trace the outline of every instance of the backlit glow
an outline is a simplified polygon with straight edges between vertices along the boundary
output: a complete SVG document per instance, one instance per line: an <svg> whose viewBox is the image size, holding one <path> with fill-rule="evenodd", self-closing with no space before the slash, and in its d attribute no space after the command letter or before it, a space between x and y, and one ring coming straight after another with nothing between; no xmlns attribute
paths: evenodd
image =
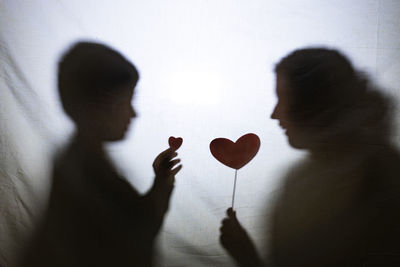
<svg viewBox="0 0 400 267"><path fill-rule="evenodd" d="M219 103L222 88L224 84L223 83L220 76L216 72L206 71L199 69L189 69L185 70L182 70L171 73L170 77L168 78L169 96L172 102L177 104L192 105L214 105Z"/></svg>

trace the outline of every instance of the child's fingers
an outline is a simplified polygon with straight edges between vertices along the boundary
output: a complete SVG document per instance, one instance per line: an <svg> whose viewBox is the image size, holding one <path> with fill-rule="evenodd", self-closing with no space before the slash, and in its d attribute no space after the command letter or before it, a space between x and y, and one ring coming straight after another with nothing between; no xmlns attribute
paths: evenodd
<svg viewBox="0 0 400 267"><path fill-rule="evenodd" d="M164 166L168 166L168 167L172 166L173 159L172 161L172 159L176 157L178 155L175 151L171 151L170 153L165 154L163 160L163 164Z"/></svg>
<svg viewBox="0 0 400 267"><path fill-rule="evenodd" d="M173 158L177 156L178 154L170 148L162 152L158 155L154 161L153 166L153 167L162 166L169 166L169 161Z"/></svg>
<svg viewBox="0 0 400 267"><path fill-rule="evenodd" d="M170 160L178 155L178 153L170 148L165 151L164 151L159 155L161 155L161 159L164 161L170 161Z"/></svg>
<svg viewBox="0 0 400 267"><path fill-rule="evenodd" d="M171 149L167 149L165 150L158 155L155 159L153 163L153 166L157 166L161 164L161 163L165 157L166 154L170 152L168 151Z"/></svg>
<svg viewBox="0 0 400 267"><path fill-rule="evenodd" d="M172 150L171 151L168 155L167 153L167 157L170 159L171 159L177 156L178 154L176 151Z"/></svg>
<svg viewBox="0 0 400 267"><path fill-rule="evenodd" d="M170 176L174 176L182 169L182 165L178 165L176 168L171 170L170 172Z"/></svg>
<svg viewBox="0 0 400 267"><path fill-rule="evenodd" d="M174 151L170 148L167 148L167 149L161 152L158 156L160 158L165 158L166 155Z"/></svg>
<svg viewBox="0 0 400 267"><path fill-rule="evenodd" d="M171 171L173 167L177 165L181 160L180 159L176 159L169 162L169 170Z"/></svg>
<svg viewBox="0 0 400 267"><path fill-rule="evenodd" d="M169 148L165 150L160 153L156 158L156 160L170 159L176 156L177 154L178 153L171 148Z"/></svg>
<svg viewBox="0 0 400 267"><path fill-rule="evenodd" d="M176 159L170 161L170 164L173 166L180 162L182 160L180 158L176 158Z"/></svg>

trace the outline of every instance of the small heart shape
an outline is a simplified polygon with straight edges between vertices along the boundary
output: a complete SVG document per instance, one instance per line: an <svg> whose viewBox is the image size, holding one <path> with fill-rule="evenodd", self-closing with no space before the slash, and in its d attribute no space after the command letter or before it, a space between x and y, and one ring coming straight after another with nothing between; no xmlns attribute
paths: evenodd
<svg viewBox="0 0 400 267"><path fill-rule="evenodd" d="M183 142L183 138L179 137L176 138L172 136L170 136L168 140L169 146L174 150L175 150L179 149Z"/></svg>
<svg viewBox="0 0 400 267"><path fill-rule="evenodd" d="M213 140L210 144L210 150L213 156L219 161L225 165L232 168L237 170L241 168L251 161L257 153L259 149L260 145L260 140L258 136L252 133L241 136L235 143L225 138L217 138Z"/></svg>

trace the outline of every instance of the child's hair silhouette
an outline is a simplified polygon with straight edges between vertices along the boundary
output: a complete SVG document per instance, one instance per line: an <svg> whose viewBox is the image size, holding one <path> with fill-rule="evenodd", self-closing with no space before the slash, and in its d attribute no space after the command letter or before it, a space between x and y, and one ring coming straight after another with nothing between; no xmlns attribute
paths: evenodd
<svg viewBox="0 0 400 267"><path fill-rule="evenodd" d="M139 77L138 71L132 63L127 60L119 53L111 48L101 44L86 42L80 42L76 44L65 53L59 62L58 71L58 82L59 94L64 108L66 112L71 118L76 119L82 111L82 105L103 100L111 96L119 93L118 90L121 90L120 86L129 84L132 90L138 81Z"/></svg>

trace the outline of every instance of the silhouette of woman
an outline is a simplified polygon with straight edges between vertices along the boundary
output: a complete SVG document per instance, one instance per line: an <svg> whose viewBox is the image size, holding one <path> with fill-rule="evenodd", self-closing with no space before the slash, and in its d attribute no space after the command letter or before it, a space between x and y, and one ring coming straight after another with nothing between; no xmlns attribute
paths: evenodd
<svg viewBox="0 0 400 267"><path fill-rule="evenodd" d="M154 161L155 180L151 190L143 197L123 178L117 172L108 158L103 147L104 142L123 140L131 119L137 116L131 104L133 92L139 77L136 68L119 53L105 45L86 42L79 42L66 52L59 63L58 76L59 93L65 111L75 123L77 131L75 136L70 144L55 162L51 192L47 211L27 250L23 266L151 266L154 240L160 228L167 209L174 182L174 177L180 170L179 159L172 159L178 154L171 148L164 151Z"/></svg>
<svg viewBox="0 0 400 267"><path fill-rule="evenodd" d="M279 267L312 266L400 266L400 184L399 180L400 168L400 156L391 144L389 136L391 119L389 101L383 94L378 92L364 76L355 70L349 61L339 51L323 48L298 49L282 59L276 66L276 91L278 102L270 118L278 120L292 147L309 151L308 157L288 171L279 195L273 205L273 213L270 220L268 263L263 263L246 231L241 225L232 209L228 209L226 218L222 221L220 242L240 266L275 266Z"/></svg>

